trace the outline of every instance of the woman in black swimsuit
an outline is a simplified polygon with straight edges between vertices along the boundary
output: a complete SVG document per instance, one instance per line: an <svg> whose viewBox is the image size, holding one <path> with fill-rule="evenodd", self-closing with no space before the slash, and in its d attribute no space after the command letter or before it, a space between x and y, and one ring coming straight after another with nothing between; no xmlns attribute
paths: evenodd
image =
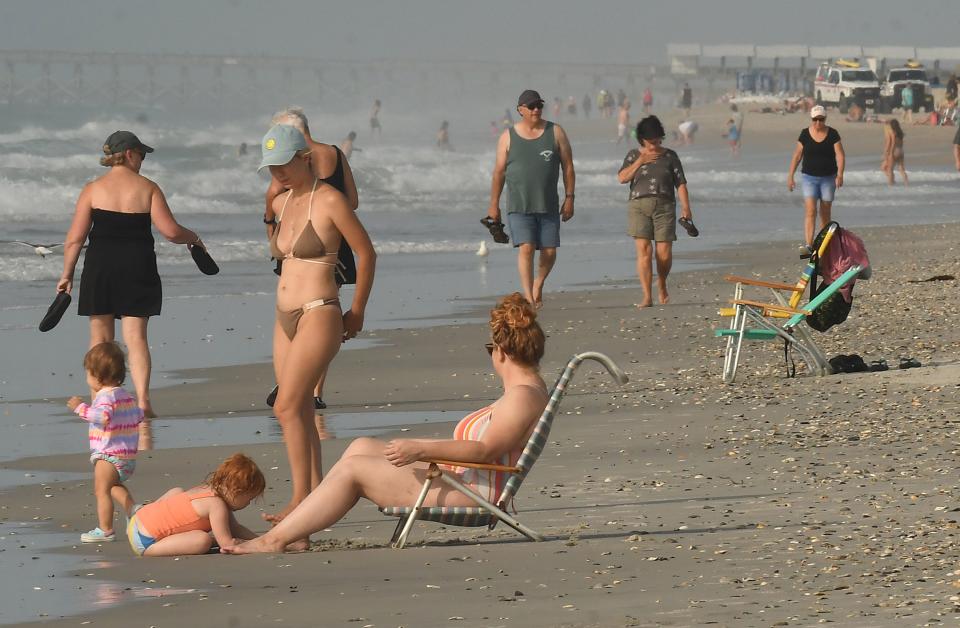
<svg viewBox="0 0 960 628"><path fill-rule="evenodd" d="M170 242L177 244L202 244L198 235L177 223L158 185L139 174L144 158L154 150L140 141L131 131L117 131L108 137L103 147L102 165L111 168L108 172L84 187L77 202L73 221L65 239L63 273L57 285L58 292L71 292L75 270L83 244L90 236L81 277L78 314L90 317L90 346L115 339L115 319L120 318L124 341L127 347L131 374L140 407L146 419L156 416L151 405L149 390L151 359L147 337L147 324L150 317L161 312L162 289L156 263L151 225ZM147 448L149 444L141 431L141 448Z"/></svg>

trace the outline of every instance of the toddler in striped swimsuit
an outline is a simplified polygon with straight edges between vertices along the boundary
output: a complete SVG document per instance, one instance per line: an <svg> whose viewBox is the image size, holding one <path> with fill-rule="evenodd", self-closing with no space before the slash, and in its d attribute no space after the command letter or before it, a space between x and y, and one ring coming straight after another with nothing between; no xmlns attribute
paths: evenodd
<svg viewBox="0 0 960 628"><path fill-rule="evenodd" d="M87 381L93 394L92 404L84 403L80 397L74 396L67 401L67 406L89 423L90 460L94 467L94 491L97 505L98 527L81 535L81 542L90 543L114 541L116 537L113 529L114 499L120 504L127 516L133 513L134 502L124 483L134 472L138 447L139 425L143 419L143 414L135 399L121 387L126 371L124 356L120 347L115 342L103 342L90 349L84 359Z"/></svg>

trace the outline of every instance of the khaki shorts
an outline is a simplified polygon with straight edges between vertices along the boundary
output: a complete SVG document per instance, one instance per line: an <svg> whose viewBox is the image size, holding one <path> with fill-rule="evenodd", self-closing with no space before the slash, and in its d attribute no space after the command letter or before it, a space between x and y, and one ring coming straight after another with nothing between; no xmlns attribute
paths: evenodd
<svg viewBox="0 0 960 628"><path fill-rule="evenodd" d="M628 233L631 237L661 242L676 241L676 200L657 197L643 197L638 199L630 200L628 206Z"/></svg>

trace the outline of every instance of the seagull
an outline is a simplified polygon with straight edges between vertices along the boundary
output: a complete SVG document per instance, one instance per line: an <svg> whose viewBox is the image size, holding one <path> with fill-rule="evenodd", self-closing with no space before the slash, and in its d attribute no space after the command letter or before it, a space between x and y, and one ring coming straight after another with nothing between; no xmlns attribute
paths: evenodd
<svg viewBox="0 0 960 628"><path fill-rule="evenodd" d="M476 256L480 257L484 257L488 256L489 252L485 241L481 241L478 249L476 252Z"/></svg>
<svg viewBox="0 0 960 628"><path fill-rule="evenodd" d="M37 244L25 241L15 240L5 240L0 242L11 244L19 244L32 248L37 255L44 257L54 253L53 249L63 246L63 243L41 244Z"/></svg>

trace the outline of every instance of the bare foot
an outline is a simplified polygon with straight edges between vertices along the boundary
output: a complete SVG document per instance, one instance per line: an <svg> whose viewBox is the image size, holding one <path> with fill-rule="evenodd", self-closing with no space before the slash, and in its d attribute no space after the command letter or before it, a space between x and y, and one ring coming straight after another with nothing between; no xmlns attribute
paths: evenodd
<svg viewBox="0 0 960 628"><path fill-rule="evenodd" d="M663 289L659 289L659 304L668 304L670 299L669 295L666 289L662 288Z"/></svg>
<svg viewBox="0 0 960 628"><path fill-rule="evenodd" d="M295 541L287 545L284 551L287 552L302 552L308 550L310 547L310 541L308 536L308 538Z"/></svg>
<svg viewBox="0 0 960 628"><path fill-rule="evenodd" d="M149 419L158 418L158 416L153 409L151 404L147 404L141 408L145 419Z"/></svg>
<svg viewBox="0 0 960 628"><path fill-rule="evenodd" d="M635 304L637 308L641 309L644 308L651 307L653 303L649 300L645 300L640 303Z"/></svg>
<svg viewBox="0 0 960 628"><path fill-rule="evenodd" d="M234 546L221 548L221 553L228 554L276 553L283 553L284 547L282 543L267 541L264 535L257 538Z"/></svg>
<svg viewBox="0 0 960 628"><path fill-rule="evenodd" d="M297 504L292 502L291 502L279 512L274 514L268 513L261 513L262 519L274 525L279 523L296 508Z"/></svg>

